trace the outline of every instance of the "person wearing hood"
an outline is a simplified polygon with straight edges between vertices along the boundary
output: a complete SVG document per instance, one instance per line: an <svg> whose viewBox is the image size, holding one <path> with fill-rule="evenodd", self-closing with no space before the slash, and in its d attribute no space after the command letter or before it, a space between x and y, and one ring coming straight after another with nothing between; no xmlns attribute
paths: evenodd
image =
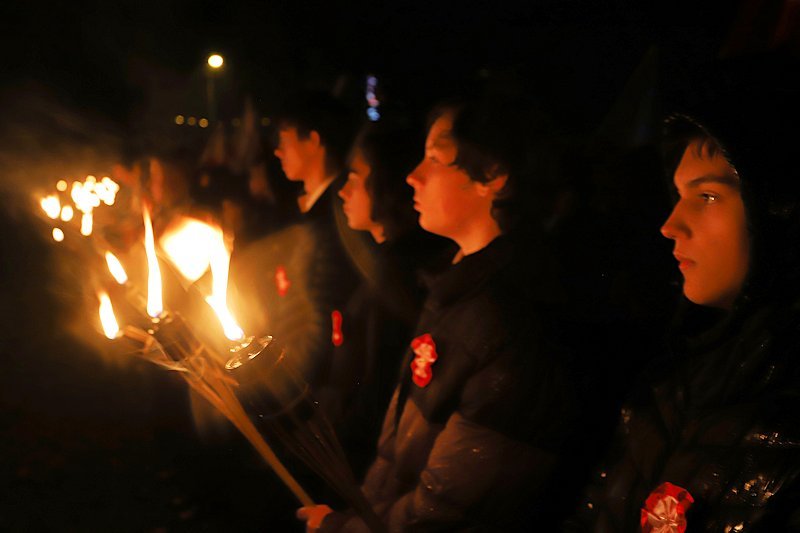
<svg viewBox="0 0 800 533"><path fill-rule="evenodd" d="M675 114L666 121L665 153L678 200L660 232L674 243L674 255L683 278L684 303L673 329L666 356L650 367L623 408L619 431L605 465L598 469L577 516L568 524L570 530L603 532L730 531L800 531L800 258L800 187L791 136L787 136L800 117L796 91L785 89L785 80L775 82L772 72L783 72L768 60L718 71L708 96L690 112Z"/></svg>

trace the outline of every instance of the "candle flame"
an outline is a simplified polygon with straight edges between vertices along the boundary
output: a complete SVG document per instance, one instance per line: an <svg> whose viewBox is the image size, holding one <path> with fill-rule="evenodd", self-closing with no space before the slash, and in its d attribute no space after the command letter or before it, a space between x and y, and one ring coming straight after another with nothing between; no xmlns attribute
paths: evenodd
<svg viewBox="0 0 800 533"><path fill-rule="evenodd" d="M119 334L119 327L115 317L110 299L107 293L101 290L98 294L100 303L99 310L100 320L105 336L110 339L115 339Z"/></svg>
<svg viewBox="0 0 800 533"><path fill-rule="evenodd" d="M106 251L105 258L110 272L117 282L121 285L125 284L128 280L127 275L122 265L118 259L114 254L109 251Z"/></svg>
<svg viewBox="0 0 800 533"><path fill-rule="evenodd" d="M190 218L185 218L166 233L160 242L166 254L182 275L192 282L198 280L210 267L212 274L212 294L206 298L206 302L212 307L222 325L225 337L236 342L244 337L244 333L227 306L227 287L229 271L230 256L221 228Z"/></svg>
<svg viewBox="0 0 800 533"><path fill-rule="evenodd" d="M45 197L41 200L40 204L42 208L45 212L49 218L54 219L58 218L61 211L60 201L57 195L52 194Z"/></svg>
<svg viewBox="0 0 800 533"><path fill-rule="evenodd" d="M63 231L59 228L55 227L52 231L52 235L53 239L57 242L62 242L64 239L64 235Z"/></svg>
<svg viewBox="0 0 800 533"><path fill-rule="evenodd" d="M156 253L153 229L149 211L145 204L143 207L143 217L145 229L145 247L148 265L148 282L147 311L150 316L155 318L161 315L163 311L161 275Z"/></svg>

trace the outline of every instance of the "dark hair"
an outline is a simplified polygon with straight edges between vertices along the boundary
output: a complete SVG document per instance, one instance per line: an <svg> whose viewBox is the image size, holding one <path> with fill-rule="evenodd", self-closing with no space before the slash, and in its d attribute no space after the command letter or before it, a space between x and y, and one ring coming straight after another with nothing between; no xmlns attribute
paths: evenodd
<svg viewBox="0 0 800 533"><path fill-rule="evenodd" d="M436 119L449 114L454 118L451 134L457 148L457 155L453 164L467 173L471 180L482 183L487 183L500 176L507 176L507 181L494 200L492 215L498 222L502 231L506 232L518 224L523 211L522 204L528 202L526 207L527 215L538 210L530 203L536 196L529 191L549 175L552 162L547 155L545 136L550 123L530 103L519 100L477 100L452 100L435 107L429 117L429 127Z"/></svg>
<svg viewBox="0 0 800 533"><path fill-rule="evenodd" d="M404 180L421 158L421 147L424 141L419 132L407 127L401 127L381 122L366 125L357 137L354 148L360 150L371 170L364 183L372 201L371 218L382 225L386 239L391 240L415 227L417 216L413 208L413 190Z"/></svg>
<svg viewBox="0 0 800 533"><path fill-rule="evenodd" d="M276 117L276 133L282 129L296 128L298 136L303 139L308 137L312 131L316 131L326 151L325 169L328 174L337 174L342 171L347 154L352 144L357 126L357 120L354 114L340 101L325 93L317 92L310 92L291 97L284 102Z"/></svg>
<svg viewBox="0 0 800 533"><path fill-rule="evenodd" d="M667 176L670 181L681 160L686 149L693 143L697 143L696 150L698 156L712 158L717 154L721 154L730 162L728 155L718 140L693 118L683 114L673 114L666 119L664 123L663 139L661 144L661 148Z"/></svg>

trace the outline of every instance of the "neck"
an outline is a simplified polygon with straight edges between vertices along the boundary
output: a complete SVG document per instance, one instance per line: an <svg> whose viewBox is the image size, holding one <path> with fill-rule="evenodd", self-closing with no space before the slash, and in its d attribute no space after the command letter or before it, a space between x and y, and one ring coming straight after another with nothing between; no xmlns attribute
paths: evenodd
<svg viewBox="0 0 800 533"><path fill-rule="evenodd" d="M459 236L453 239L460 247L457 257L460 261L460 258L477 252L489 245L493 240L502 234L497 222L490 216L490 220L479 220Z"/></svg>
<svg viewBox="0 0 800 533"><path fill-rule="evenodd" d="M374 225L369 231L373 238L377 244L381 244L386 241L386 239L383 226L379 224Z"/></svg>
<svg viewBox="0 0 800 533"><path fill-rule="evenodd" d="M321 160L310 166L308 173L304 176L303 181L304 189L306 194L310 194L312 193L325 182L334 176L326 174L324 160Z"/></svg>

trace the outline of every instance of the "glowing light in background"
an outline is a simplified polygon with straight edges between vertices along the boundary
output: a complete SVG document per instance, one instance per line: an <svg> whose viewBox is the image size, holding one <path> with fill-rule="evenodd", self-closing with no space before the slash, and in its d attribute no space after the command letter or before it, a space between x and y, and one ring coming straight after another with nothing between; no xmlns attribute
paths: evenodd
<svg viewBox="0 0 800 533"><path fill-rule="evenodd" d="M127 275L122 265L115 255L108 250L105 254L105 258L110 272L117 282L121 285L125 284L128 280Z"/></svg>
<svg viewBox="0 0 800 533"><path fill-rule="evenodd" d="M150 217L149 210L146 205L143 208L143 217L145 229L145 249L147 257L148 269L148 280L147 311L150 317L157 318L163 313L162 292L161 275L155 248L154 234Z"/></svg>
<svg viewBox="0 0 800 533"><path fill-rule="evenodd" d="M58 196L54 195L49 195L41 200L40 204L42 208L45 212L48 217L52 219L58 218L61 210L60 202Z"/></svg>
<svg viewBox="0 0 800 533"><path fill-rule="evenodd" d="M66 180L59 180L56 185L57 190L61 192L65 192L67 189L68 185Z"/></svg>
<svg viewBox="0 0 800 533"><path fill-rule="evenodd" d="M207 60L208 65L213 69L218 69L222 67L224 60L221 55L215 53L210 55Z"/></svg>
<svg viewBox="0 0 800 533"><path fill-rule="evenodd" d="M205 118L201 118L198 122L198 124L201 128L205 128L209 125L209 121Z"/></svg>
<svg viewBox="0 0 800 533"><path fill-rule="evenodd" d="M110 339L115 339L119 334L120 330L114 314L112 305L109 297L106 292L100 291L98 294L100 304L99 307L99 314L101 323L105 336Z"/></svg>
<svg viewBox="0 0 800 533"><path fill-rule="evenodd" d="M184 116L179 114L178 116L177 114L174 120L174 121L176 125L180 125L184 124L185 120L185 118Z"/></svg>
<svg viewBox="0 0 800 533"><path fill-rule="evenodd" d="M60 217L62 221L69 221L73 219L74 213L72 206L68 205L66 205L62 207Z"/></svg>
<svg viewBox="0 0 800 533"><path fill-rule="evenodd" d="M81 220L81 227L80 231L82 235L87 236L91 235L93 228L93 217L92 213L83 213Z"/></svg>
<svg viewBox="0 0 800 533"><path fill-rule="evenodd" d="M187 120L187 124L190 126L195 126L197 121L197 120L194 116L190 116Z"/></svg>
<svg viewBox="0 0 800 533"><path fill-rule="evenodd" d="M366 78L366 87L365 96L368 106L366 113L370 121L374 122L380 120L380 113L378 109L380 105L380 101L378 99L376 94L377 82L377 78L373 75L368 75Z"/></svg>
<svg viewBox="0 0 800 533"><path fill-rule="evenodd" d="M55 227L52 231L52 235L53 239L57 242L62 242L64 239L64 235L63 231L59 228Z"/></svg>

